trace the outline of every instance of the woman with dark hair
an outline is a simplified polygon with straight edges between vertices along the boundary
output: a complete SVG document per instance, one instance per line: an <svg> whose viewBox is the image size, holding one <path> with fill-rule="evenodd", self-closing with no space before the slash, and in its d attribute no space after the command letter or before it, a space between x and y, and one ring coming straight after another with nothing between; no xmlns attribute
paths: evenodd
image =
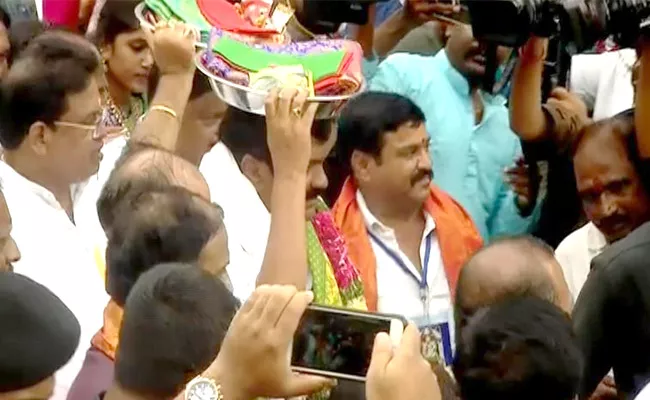
<svg viewBox="0 0 650 400"><path fill-rule="evenodd" d="M106 84L103 91L103 100L107 108L107 116L109 126L117 126L122 133L127 134L133 131L138 120L145 112L147 103L146 96L150 73L154 63L153 57L145 36L134 13L134 8L138 0L107 0L104 5L100 14L94 38L102 56L106 74Z"/></svg>

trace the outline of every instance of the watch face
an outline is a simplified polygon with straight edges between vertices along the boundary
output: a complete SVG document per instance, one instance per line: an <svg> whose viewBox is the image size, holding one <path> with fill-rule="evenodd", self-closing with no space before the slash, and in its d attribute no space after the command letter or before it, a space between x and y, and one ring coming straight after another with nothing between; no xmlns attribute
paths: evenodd
<svg viewBox="0 0 650 400"><path fill-rule="evenodd" d="M189 390L187 395L186 400L219 400L219 395L217 389L213 383L207 380L201 380L194 383Z"/></svg>

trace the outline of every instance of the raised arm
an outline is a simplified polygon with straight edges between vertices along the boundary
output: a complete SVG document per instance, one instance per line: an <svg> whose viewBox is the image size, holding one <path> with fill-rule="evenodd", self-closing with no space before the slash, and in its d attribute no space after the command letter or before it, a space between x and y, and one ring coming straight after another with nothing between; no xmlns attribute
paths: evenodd
<svg viewBox="0 0 650 400"><path fill-rule="evenodd" d="M131 138L133 142L156 146L174 152L183 114L189 98L195 69L193 60L194 54L194 31L185 25L179 23L175 24L164 23L156 26L155 30L148 35L156 64L160 72L160 79L154 96L147 113L143 119L136 127Z"/></svg>
<svg viewBox="0 0 650 400"><path fill-rule="evenodd" d="M544 139L548 131L548 123L542 107L542 78L548 43L548 39L532 37L522 49L515 71L512 84L509 107L511 128L522 140L531 141Z"/></svg>
<svg viewBox="0 0 650 400"><path fill-rule="evenodd" d="M311 131L317 104L306 102L307 92L294 89L283 89L279 93L276 89L268 95L265 108L267 129L267 140L272 160L274 176L271 199L271 223L269 237L261 271L257 279L257 284L277 284L292 285L301 290L307 287L307 262L305 208L306 204L305 195L308 168L311 151Z"/></svg>

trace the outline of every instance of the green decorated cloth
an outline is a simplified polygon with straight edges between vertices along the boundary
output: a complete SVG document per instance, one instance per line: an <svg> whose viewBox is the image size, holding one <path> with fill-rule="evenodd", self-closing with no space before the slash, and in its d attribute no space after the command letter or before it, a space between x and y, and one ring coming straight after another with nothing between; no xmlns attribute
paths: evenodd
<svg viewBox="0 0 650 400"><path fill-rule="evenodd" d="M311 71L314 82L318 81L326 77L331 76L336 73L343 62L346 52L345 50L329 51L330 52L299 55L275 53L269 52L264 49L252 47L246 44L223 35L214 45L213 50L236 69L252 72L257 72L270 66L289 66L302 65L306 70Z"/></svg>
<svg viewBox="0 0 650 400"><path fill-rule="evenodd" d="M175 19L181 21L197 28L201 31L202 35L208 35L212 27L204 17L199 8L195 0L145 0L145 5L156 14L166 20Z"/></svg>

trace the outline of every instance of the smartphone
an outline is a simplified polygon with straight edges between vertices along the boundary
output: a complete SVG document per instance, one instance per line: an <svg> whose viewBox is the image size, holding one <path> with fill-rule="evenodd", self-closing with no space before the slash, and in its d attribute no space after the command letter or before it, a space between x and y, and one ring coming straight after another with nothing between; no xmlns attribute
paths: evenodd
<svg viewBox="0 0 650 400"><path fill-rule="evenodd" d="M361 312L313 305L308 307L302 318L294 336L291 363L293 371L357 381L365 381L370 363L375 336L380 332L387 332L390 336L393 343L398 345L407 322L402 316Z"/></svg>

